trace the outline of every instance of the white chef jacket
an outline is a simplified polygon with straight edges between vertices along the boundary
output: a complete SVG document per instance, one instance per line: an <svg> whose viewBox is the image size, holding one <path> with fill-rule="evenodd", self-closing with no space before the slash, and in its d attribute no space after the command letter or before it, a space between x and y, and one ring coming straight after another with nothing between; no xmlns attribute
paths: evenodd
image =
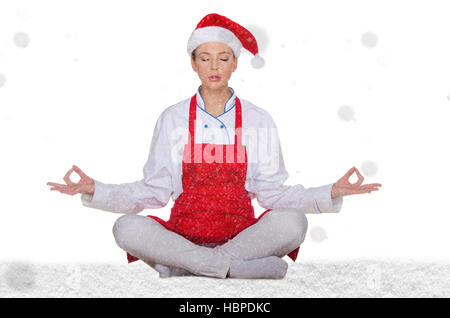
<svg viewBox="0 0 450 318"><path fill-rule="evenodd" d="M183 191L182 182L182 159L183 147L188 141L190 97L165 109L158 119L154 130L148 159L143 169L144 179L135 182L119 184L106 184L94 179L95 190L93 195L81 194L82 205L89 207L117 213L136 214L147 208L154 209L166 206L170 198L175 201ZM242 112L242 144L246 146L248 163L245 187L251 199L256 198L260 206L267 209L286 208L296 208L305 213L322 213L339 212L343 201L343 197L331 198L331 190L333 183L318 187L306 188L300 184L294 185L284 185L289 176L285 168L274 121L267 111L240 97ZM197 101L195 131L195 143L234 144L235 112L235 93L233 88L229 87L232 95L226 103L222 114L216 117L206 112L204 100L200 92L201 84L196 93ZM265 151L268 144L271 151Z"/></svg>

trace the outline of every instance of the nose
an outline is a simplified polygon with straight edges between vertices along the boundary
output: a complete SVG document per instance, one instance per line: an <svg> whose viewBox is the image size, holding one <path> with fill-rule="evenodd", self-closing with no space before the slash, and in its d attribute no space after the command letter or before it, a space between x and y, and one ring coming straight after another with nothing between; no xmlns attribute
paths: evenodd
<svg viewBox="0 0 450 318"><path fill-rule="evenodd" d="M217 60L213 59L212 58L211 69L216 70L218 68L218 64L219 64Z"/></svg>

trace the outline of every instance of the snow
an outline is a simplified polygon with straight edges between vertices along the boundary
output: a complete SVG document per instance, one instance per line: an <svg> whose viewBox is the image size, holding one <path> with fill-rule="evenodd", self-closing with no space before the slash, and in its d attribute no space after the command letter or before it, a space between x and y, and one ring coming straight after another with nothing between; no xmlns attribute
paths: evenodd
<svg viewBox="0 0 450 318"><path fill-rule="evenodd" d="M279 280L222 279L190 276L161 279L156 271L140 261L131 264L117 263L46 263L4 262L0 263L0 297L181 297L223 297L227 298L258 297L290 298L297 297L450 297L450 262L441 261L437 262L421 261L355 259L342 261L319 261L299 263L290 263L286 278Z"/></svg>

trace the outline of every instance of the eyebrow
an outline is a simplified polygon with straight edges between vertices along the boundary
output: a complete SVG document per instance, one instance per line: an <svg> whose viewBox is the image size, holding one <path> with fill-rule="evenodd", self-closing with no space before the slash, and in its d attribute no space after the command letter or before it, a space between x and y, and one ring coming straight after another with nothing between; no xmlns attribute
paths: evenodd
<svg viewBox="0 0 450 318"><path fill-rule="evenodd" d="M230 52L229 52L223 51L217 54L223 54L224 53L232 55L231 54ZM206 52L203 52L199 53L200 56L202 54L206 54L210 55L210 53Z"/></svg>

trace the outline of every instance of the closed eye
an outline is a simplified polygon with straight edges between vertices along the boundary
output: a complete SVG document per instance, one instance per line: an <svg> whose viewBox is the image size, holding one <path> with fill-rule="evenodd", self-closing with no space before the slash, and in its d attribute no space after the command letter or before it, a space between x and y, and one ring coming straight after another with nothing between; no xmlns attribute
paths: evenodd
<svg viewBox="0 0 450 318"><path fill-rule="evenodd" d="M205 61L203 62L208 61L210 60L208 59L204 60L203 58L202 61ZM220 59L223 61L228 61L228 59Z"/></svg>

